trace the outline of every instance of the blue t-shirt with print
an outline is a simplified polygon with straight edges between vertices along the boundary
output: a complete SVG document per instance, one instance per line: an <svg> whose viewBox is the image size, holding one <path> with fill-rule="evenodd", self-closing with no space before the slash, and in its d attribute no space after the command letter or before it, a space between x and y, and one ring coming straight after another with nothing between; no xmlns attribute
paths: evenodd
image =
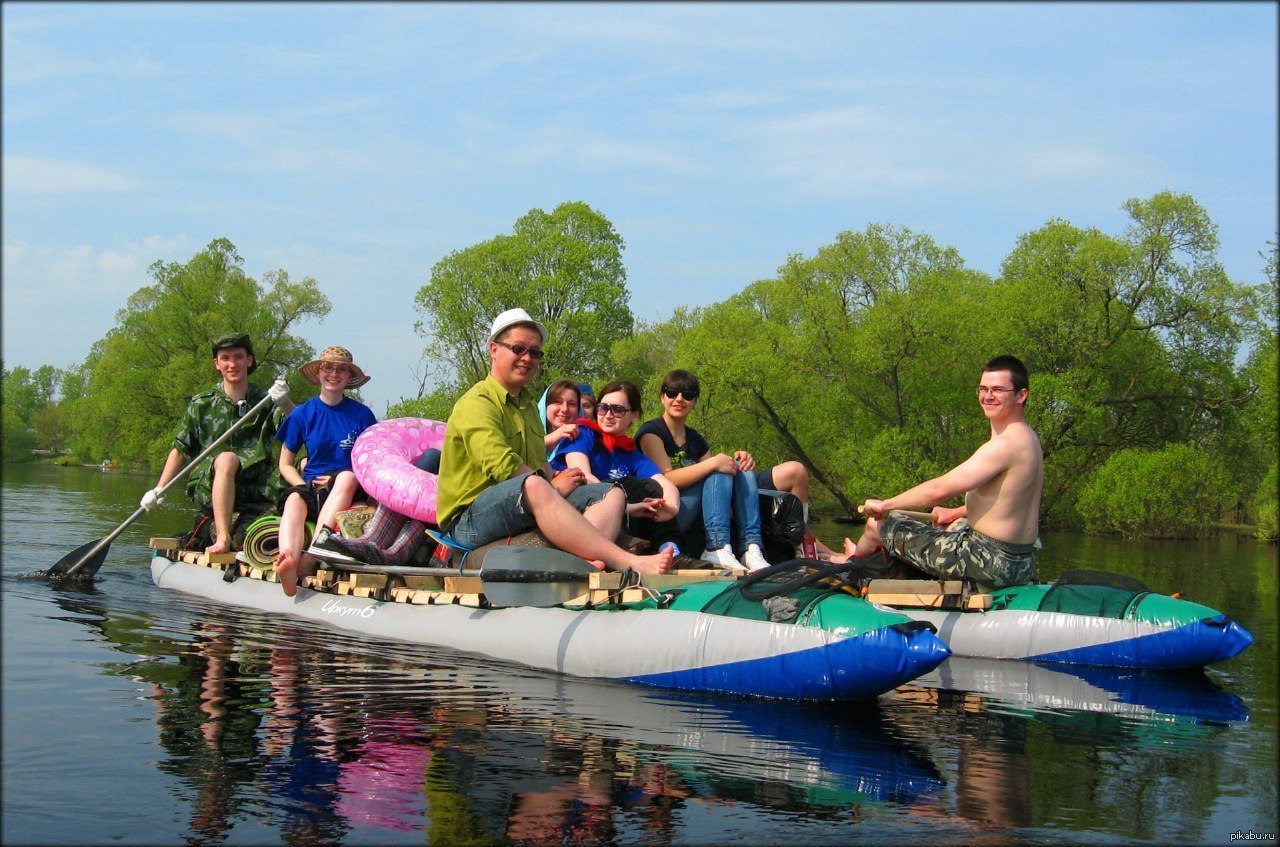
<svg viewBox="0 0 1280 847"><path fill-rule="evenodd" d="M619 447L612 452L606 449L595 432L586 427L580 427L578 436L564 445L550 463L554 471L564 470L567 466L565 459L566 454L575 452L587 455L592 475L603 481L630 476L646 479L661 473L660 469L639 450L626 451Z"/></svg>
<svg viewBox="0 0 1280 847"><path fill-rule="evenodd" d="M299 405L286 418L274 437L296 454L304 443L307 449L307 463L303 473L304 480L309 484L317 477L351 469L351 451L357 437L363 430L376 423L376 417L370 408L346 395L336 406L327 405L319 395Z"/></svg>

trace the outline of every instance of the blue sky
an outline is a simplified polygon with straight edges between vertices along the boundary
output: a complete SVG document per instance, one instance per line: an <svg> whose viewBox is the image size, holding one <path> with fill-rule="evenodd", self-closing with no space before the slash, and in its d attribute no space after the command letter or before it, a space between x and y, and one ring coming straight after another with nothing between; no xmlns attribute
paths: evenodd
<svg viewBox="0 0 1280 847"><path fill-rule="evenodd" d="M632 311L646 321L665 319L679 305L706 305L773 275L790 254L811 254L840 233L878 222L909 228L957 249L970 266L994 275L1019 236L1056 217L1119 235L1125 227L1122 202L1168 189L1193 195L1220 226L1220 257L1234 280L1262 282L1262 252L1277 233L1277 5L1272 3L1002 4L342 4L3 3L3 355L6 366L80 363L156 260L184 262L215 237L230 238L255 279L274 268L315 278L336 307L327 320L297 328L318 349L337 342L374 377L362 394L381 417L388 402L413 393L423 340L414 333L413 296L443 256L505 232L529 209L583 200L610 219L624 239Z"/></svg>

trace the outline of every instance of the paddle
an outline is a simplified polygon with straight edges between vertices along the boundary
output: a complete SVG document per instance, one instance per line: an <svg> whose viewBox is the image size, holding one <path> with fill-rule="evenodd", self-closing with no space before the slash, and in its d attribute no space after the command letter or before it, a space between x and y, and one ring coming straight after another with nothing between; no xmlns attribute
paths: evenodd
<svg viewBox="0 0 1280 847"><path fill-rule="evenodd" d="M83 545L57 562L47 573L49 578L65 579L82 573L87 578L93 576L104 562L111 542L148 510L139 506L124 522L108 535L97 541ZM229 428L172 478L160 490L161 497L197 465L225 443L229 437L271 401L269 394L235 421Z"/></svg>
<svg viewBox="0 0 1280 847"><path fill-rule="evenodd" d="M932 512L915 511L909 510L894 509L893 511L900 512L908 517L923 523L936 523L936 518ZM860 505L857 510L859 514L865 514L864 506Z"/></svg>
<svg viewBox="0 0 1280 847"><path fill-rule="evenodd" d="M590 575L599 571L585 560L566 552L546 547L516 546L499 546L486 549L480 569L373 565L326 558L324 550L310 550L311 554L336 570L355 572L413 575L480 577L484 594L493 606L552 606L578 597L587 590Z"/></svg>

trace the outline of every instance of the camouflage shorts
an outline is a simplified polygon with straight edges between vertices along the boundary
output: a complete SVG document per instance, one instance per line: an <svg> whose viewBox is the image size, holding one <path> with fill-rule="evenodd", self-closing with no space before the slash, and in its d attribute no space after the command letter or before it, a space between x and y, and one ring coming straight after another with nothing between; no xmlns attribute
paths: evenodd
<svg viewBox="0 0 1280 847"><path fill-rule="evenodd" d="M912 519L898 512L892 512L880 522L880 537L889 553L940 579L968 578L981 585L997 588L1030 582L1035 572L1035 545L1015 545L993 539L969 527L967 519L958 520L946 530Z"/></svg>

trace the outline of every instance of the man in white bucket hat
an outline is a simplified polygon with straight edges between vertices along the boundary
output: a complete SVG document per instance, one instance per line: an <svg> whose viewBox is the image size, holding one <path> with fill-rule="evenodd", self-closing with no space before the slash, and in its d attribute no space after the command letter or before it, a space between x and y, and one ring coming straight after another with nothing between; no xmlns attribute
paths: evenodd
<svg viewBox="0 0 1280 847"><path fill-rule="evenodd" d="M441 461L438 511L441 530L470 549L536 527L557 547L592 562L602 569L633 569L642 573L663 573L672 566L670 549L648 557L632 553L613 543L621 531L626 503L625 491L609 483L587 484L581 470L572 469L553 474L545 459L545 427L529 385L538 373L547 339L547 328L521 308L505 310L493 320L488 341L491 372L457 401L448 420Z"/></svg>

